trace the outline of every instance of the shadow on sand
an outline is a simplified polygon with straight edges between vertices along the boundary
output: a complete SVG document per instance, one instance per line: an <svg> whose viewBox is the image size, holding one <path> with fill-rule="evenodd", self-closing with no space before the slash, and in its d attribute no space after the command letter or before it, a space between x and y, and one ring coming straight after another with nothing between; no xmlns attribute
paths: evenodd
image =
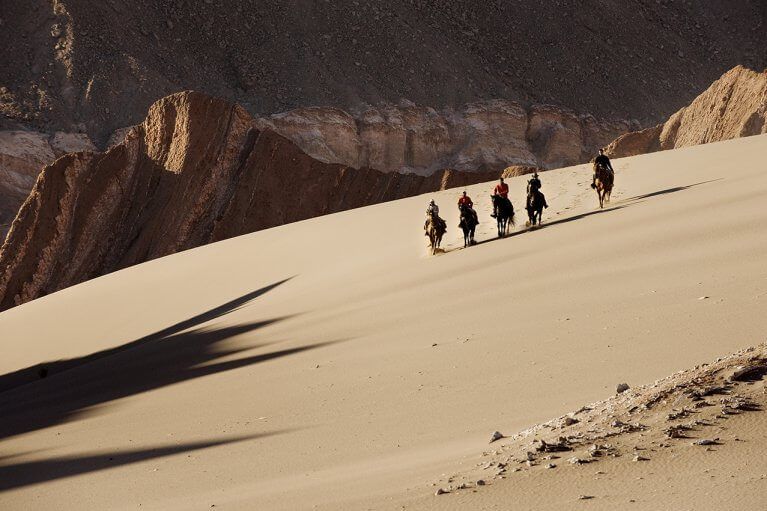
<svg viewBox="0 0 767 511"><path fill-rule="evenodd" d="M283 431L278 431L237 437L227 439L158 446L150 448L99 453L80 456L66 456L49 458L6 465L0 465L0 492L12 489L117 467L168 456L208 448L263 438L283 433Z"/></svg>
<svg viewBox="0 0 767 511"><path fill-rule="evenodd" d="M229 349L219 346L222 342L235 336L252 332L288 318L277 318L222 327L197 327L203 323L230 313L285 282L285 280L252 292L160 331L132 342L80 358L43 364L0 377L0 381L6 390L0 394L0 439L6 438L84 417L106 403L129 396L177 383L255 364L317 348L329 343L321 343L285 349L238 358L231 358L242 352L265 346L261 344ZM225 361L213 361L227 357Z"/></svg>
<svg viewBox="0 0 767 511"><path fill-rule="evenodd" d="M116 400L170 385L299 353L328 345L333 342L313 344L237 358L231 358L242 352L266 346L261 344L229 349L219 346L222 342L240 334L253 332L287 318L278 318L223 327L199 326L204 323L223 316L239 309L285 282L281 281L242 296L150 335L123 345L79 358L43 364L0 377L5 392L0 393L0 439L6 438L84 418ZM8 463L12 459L29 453L6 455L0 458L6 464L0 464L0 491L183 452L282 433L278 431L227 439L217 439L201 442L160 446L148 449L101 453Z"/></svg>
<svg viewBox="0 0 767 511"><path fill-rule="evenodd" d="M536 226L528 226L524 228L513 232L503 237L495 237L480 241L476 241L472 246L476 246L514 237L526 233L544 228L567 223L583 219L595 215L616 211L641 202L647 199L654 197L683 191L698 186L721 180L721 178L682 186L678 186L620 200L616 206L591 211L550 221L545 221L542 225ZM447 253L462 249L465 247L460 247L445 251ZM523 208L516 216L520 217L526 212Z"/></svg>

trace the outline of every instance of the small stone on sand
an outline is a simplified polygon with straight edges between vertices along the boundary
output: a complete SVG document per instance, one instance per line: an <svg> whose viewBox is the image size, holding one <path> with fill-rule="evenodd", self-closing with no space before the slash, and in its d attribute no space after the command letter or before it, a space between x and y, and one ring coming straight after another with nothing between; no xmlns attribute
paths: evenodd
<svg viewBox="0 0 767 511"><path fill-rule="evenodd" d="M495 431L492 435L489 443L492 443L500 439L504 438L504 435L498 431Z"/></svg>

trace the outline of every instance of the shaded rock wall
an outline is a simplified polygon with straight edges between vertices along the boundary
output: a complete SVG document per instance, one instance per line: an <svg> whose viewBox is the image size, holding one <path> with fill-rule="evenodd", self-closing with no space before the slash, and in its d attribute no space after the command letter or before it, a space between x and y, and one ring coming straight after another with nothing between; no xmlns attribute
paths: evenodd
<svg viewBox="0 0 767 511"><path fill-rule="evenodd" d="M17 130L0 131L0 239L4 238L11 222L29 193L41 169L63 154L72 151L95 150L94 146L85 134L57 132L52 135L36 132Z"/></svg>

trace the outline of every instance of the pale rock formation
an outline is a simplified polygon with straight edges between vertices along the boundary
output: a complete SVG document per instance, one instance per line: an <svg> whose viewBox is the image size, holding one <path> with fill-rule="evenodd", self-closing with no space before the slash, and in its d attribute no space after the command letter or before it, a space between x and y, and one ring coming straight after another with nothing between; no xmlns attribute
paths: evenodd
<svg viewBox="0 0 767 511"><path fill-rule="evenodd" d="M588 161L597 149L620 134L630 130L635 124L623 121L605 121L549 105L535 105L527 109L512 101L492 100L469 104L457 109L446 108L440 111L407 103L368 109L354 114L335 108L302 108L256 120L259 127L272 129L293 141L308 154L321 161L359 167L371 167L387 172L408 172L424 175L446 168L468 171L499 171L511 165L522 165L551 168Z"/></svg>
<svg viewBox="0 0 767 511"><path fill-rule="evenodd" d="M663 124L641 131L624 135L612 142L608 148L609 155L616 157L630 156L643 153L684 147L767 133L767 70L760 73L748 69L742 66L737 66L726 73L688 106L681 109L673 115Z"/></svg>

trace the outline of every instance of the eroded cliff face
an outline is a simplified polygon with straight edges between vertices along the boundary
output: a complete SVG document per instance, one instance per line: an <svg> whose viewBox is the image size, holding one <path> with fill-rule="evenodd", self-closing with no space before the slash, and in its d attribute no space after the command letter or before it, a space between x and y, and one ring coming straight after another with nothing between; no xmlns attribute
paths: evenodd
<svg viewBox="0 0 767 511"><path fill-rule="evenodd" d="M95 147L85 134L57 132L52 135L37 132L17 130L0 130L0 239L4 238L11 222L29 193L41 169L58 157L68 152L75 151L95 150Z"/></svg>
<svg viewBox="0 0 767 511"><path fill-rule="evenodd" d="M274 130L293 141L308 154L321 161L359 167L370 167L389 172L410 172L426 176L445 167L466 171L499 171L511 165L528 165L543 168L552 168L587 162L598 149L619 135L637 127L628 122L599 120L589 115L580 115L565 109L548 105L535 105L527 109L513 101L493 100L469 104L457 109L447 108L441 110L409 104L368 109L355 114L340 109L319 107L297 109L257 120L260 127Z"/></svg>
<svg viewBox="0 0 767 511"><path fill-rule="evenodd" d="M767 70L760 73L738 66L726 73L688 106L681 109L662 124L642 131L625 134L614 141L608 148L609 154L614 157L620 157L702 144L767 133Z"/></svg>
<svg viewBox="0 0 767 511"><path fill-rule="evenodd" d="M192 91L169 96L152 105L144 122L128 131L123 141L104 153L84 152L67 154L44 168L18 214L0 252L0 308L6 308L130 265L226 238L311 217L441 189L494 179L499 173L466 173L450 170L423 177L325 163L308 156L291 141L268 129L260 129L242 107Z"/></svg>

